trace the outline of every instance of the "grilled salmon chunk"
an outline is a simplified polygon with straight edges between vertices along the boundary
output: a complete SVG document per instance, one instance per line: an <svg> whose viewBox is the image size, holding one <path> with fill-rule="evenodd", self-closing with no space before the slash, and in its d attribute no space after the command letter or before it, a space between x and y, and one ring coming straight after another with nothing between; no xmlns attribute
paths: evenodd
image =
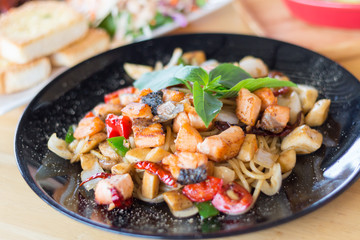
<svg viewBox="0 0 360 240"><path fill-rule="evenodd" d="M161 124L159 123L141 124L140 125L138 121L134 121L132 128L132 129L134 133L134 138L136 147L140 148L157 147L162 146L165 142L165 134Z"/></svg>
<svg viewBox="0 0 360 240"><path fill-rule="evenodd" d="M233 158L238 155L242 144L244 140L244 132L240 127L236 126L232 126L218 135L211 136L206 138L203 142L198 144L197 148L198 152L202 153L208 156L209 159L213 160L218 162L227 160Z"/></svg>

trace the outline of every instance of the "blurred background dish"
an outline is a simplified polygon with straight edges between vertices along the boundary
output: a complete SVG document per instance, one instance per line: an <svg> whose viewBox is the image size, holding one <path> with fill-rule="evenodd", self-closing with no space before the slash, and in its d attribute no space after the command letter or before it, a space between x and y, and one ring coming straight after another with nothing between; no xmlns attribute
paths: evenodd
<svg viewBox="0 0 360 240"><path fill-rule="evenodd" d="M334 27L347 28L353 29L360 28L360 1L356 0L314 0L284 0L289 9L293 12L294 15L306 21L314 24Z"/></svg>
<svg viewBox="0 0 360 240"><path fill-rule="evenodd" d="M126 0L122 1L116 0L91 0L41 1L12 0L0 2L0 12L3 16L0 22L0 48L3 44L3 52L0 51L0 115L14 108L29 102L41 88L47 82L63 70L109 49L133 42L140 41L163 35L212 13L233 2L233 0L160 0L142 1ZM54 31L59 34L57 25L64 25L63 19L48 17L59 15L64 8L69 10L65 12L72 12L71 16L80 15L86 20L91 27L82 31L74 31L69 35L71 39L61 47L56 47L48 42L41 48L36 48L35 52L31 51L31 56L27 56L29 44L18 44L18 39L8 39L18 35L25 38L28 42L33 43L32 37L24 31L13 31L13 29L30 29L36 35L49 39ZM46 58L46 66L36 68L33 56ZM32 84L24 83L24 74L33 76ZM16 47L16 54L11 52L14 48L5 47L4 42L9 42ZM15 59L19 61L15 67L9 68L3 66L12 66ZM36 74L40 68L43 74ZM10 87L15 80L16 87ZM71 37L74 33L80 36ZM52 51L47 51L48 48L54 48ZM19 22L19 18L24 19Z"/></svg>

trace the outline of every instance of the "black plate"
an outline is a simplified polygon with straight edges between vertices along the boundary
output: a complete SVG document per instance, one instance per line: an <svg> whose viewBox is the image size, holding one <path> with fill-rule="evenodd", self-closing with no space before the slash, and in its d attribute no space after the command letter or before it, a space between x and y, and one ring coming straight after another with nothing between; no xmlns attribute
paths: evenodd
<svg viewBox="0 0 360 240"><path fill-rule="evenodd" d="M249 36L222 34L196 34L165 37L133 44L104 53L80 64L59 76L42 90L30 104L24 113L18 125L15 142L15 150L19 168L23 176L31 188L46 202L59 211L79 221L101 229L129 235L171 238L185 238L218 237L246 233L272 227L299 217L313 211L338 195L351 185L359 176L360 150L360 84L356 78L336 63L318 54L297 46L273 40ZM330 98L332 102L328 120L319 130L324 133L324 145L314 154L299 157L293 173L284 182L280 193L272 197L261 195L252 211L245 215L236 217L223 215L210 221L202 221L197 217L181 220L173 219L165 204L150 205L137 200L130 210L106 212L85 197L73 196L72 201L63 197L60 205L56 200L60 189L69 179L75 180L79 166L71 167L68 162L57 158L49 152L46 145L48 137L54 132L63 137L69 125L77 122L88 111L103 100L103 95L128 84L132 81L124 74L123 65L126 62L154 65L157 60L167 63L175 47L180 47L185 51L202 49L206 52L207 57L229 62L236 61L247 55L252 55L263 59L270 68L284 72L295 82L314 86L319 90L321 98ZM41 174L35 175L43 162ZM47 171L52 168L57 168L57 173ZM46 174L59 175L48 178Z"/></svg>

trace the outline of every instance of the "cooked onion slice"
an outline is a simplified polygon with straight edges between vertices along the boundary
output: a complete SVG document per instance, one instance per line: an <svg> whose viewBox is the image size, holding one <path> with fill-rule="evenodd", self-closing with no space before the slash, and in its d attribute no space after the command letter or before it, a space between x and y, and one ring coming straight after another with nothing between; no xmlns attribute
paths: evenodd
<svg viewBox="0 0 360 240"><path fill-rule="evenodd" d="M67 147L67 143L64 140L57 138L56 133L53 133L49 139L47 144L49 149L50 150L60 157L64 158L65 159L70 159L74 156L73 155L69 150Z"/></svg>
<svg viewBox="0 0 360 240"><path fill-rule="evenodd" d="M93 166L87 170L83 170L81 173L81 180L84 181L98 173L104 172L97 160L93 164ZM95 188L97 184L101 179L99 177L98 179L94 179L83 184L83 185L87 191L88 189L88 191Z"/></svg>
<svg viewBox="0 0 360 240"><path fill-rule="evenodd" d="M141 187L139 187L137 191L135 193L135 197L145 202L152 203L159 203L164 201L163 194L158 194L158 196L152 199L147 198L142 195Z"/></svg>

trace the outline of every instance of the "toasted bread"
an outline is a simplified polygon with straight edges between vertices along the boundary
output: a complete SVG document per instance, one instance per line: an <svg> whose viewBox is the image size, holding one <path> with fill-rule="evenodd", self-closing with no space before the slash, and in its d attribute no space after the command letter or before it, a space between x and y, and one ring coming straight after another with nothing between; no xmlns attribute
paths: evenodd
<svg viewBox="0 0 360 240"><path fill-rule="evenodd" d="M7 94L16 92L24 90L33 86L43 80L49 77L51 70L51 66L49 58L44 57L25 64L17 64L11 63L6 60L0 58L0 94Z"/></svg>
<svg viewBox="0 0 360 240"><path fill-rule="evenodd" d="M3 58L15 63L22 64L43 56L49 55L56 51L81 38L88 32L88 22L84 17L69 6L65 2L59 1L31 1L19 7L11 10L0 17L0 52Z"/></svg>
<svg viewBox="0 0 360 240"><path fill-rule="evenodd" d="M108 34L104 30L100 29L90 29L85 37L75 42L53 54L51 57L51 61L54 66L63 66L70 67L82 61L95 55L108 49L110 44L110 38Z"/></svg>

